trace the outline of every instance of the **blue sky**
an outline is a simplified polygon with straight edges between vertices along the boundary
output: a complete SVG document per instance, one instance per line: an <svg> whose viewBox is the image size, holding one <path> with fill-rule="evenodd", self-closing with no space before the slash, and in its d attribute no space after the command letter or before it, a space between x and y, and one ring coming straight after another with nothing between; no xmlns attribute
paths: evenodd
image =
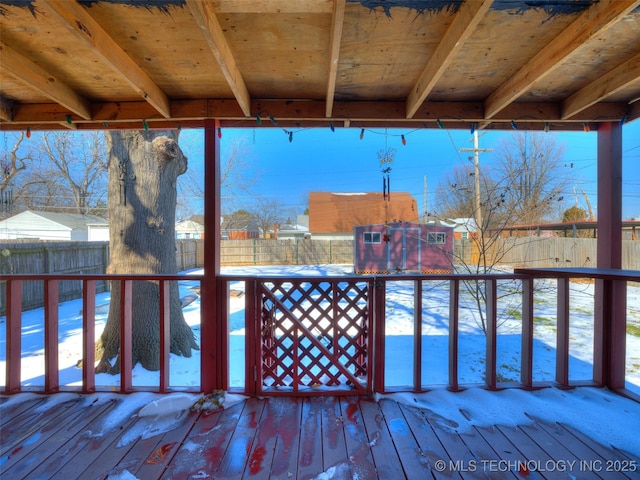
<svg viewBox="0 0 640 480"><path fill-rule="evenodd" d="M387 148L395 148L395 157L390 175L392 191L407 191L415 197L422 216L424 201L424 177L427 177L427 209L431 210L436 199L438 183L458 165L468 164L470 154L459 149L473 147L471 131L465 130L424 130L371 128L365 129L364 138L360 139L361 128L336 128L333 132L328 128L291 129L293 136L291 143L288 134L280 128L266 128L222 129L222 156L228 155L230 143L240 141L257 180L252 189L255 194L278 202L284 210L302 214L305 207L305 195L312 191L355 192L377 192L382 190L382 176L377 152ZM573 163L571 188L564 195L567 209L575 203L574 189L586 191L595 210L597 206L597 132L554 132L545 134L554 136L559 144L564 145L564 160L567 165ZM640 218L640 120L623 125L623 219ZM202 131L187 131L181 133L180 144L189 159L190 168L202 169ZM496 151L502 138L512 135L513 131L490 131L481 133L479 148L491 148L495 151L480 154L480 165L490 166L496 159ZM578 205L586 209L582 195ZM247 206L251 203L251 198L245 198ZM406 140L406 145L402 144L402 134Z"/></svg>

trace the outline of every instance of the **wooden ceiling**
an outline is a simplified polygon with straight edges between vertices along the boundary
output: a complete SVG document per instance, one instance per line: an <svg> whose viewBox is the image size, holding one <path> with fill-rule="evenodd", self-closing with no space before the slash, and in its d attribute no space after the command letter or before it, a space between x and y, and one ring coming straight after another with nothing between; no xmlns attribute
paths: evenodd
<svg viewBox="0 0 640 480"><path fill-rule="evenodd" d="M504 128L572 130L611 121L632 121L640 116L640 0L591 1L511 0L361 0L0 0L0 130L39 129L169 128L202 126L207 118L219 118L223 126L294 126L456 128Z"/></svg>

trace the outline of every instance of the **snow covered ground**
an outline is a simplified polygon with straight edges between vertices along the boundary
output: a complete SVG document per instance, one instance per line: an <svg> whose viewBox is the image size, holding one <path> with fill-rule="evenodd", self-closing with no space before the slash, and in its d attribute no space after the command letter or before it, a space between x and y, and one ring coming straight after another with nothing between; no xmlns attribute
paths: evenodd
<svg viewBox="0 0 640 480"><path fill-rule="evenodd" d="M560 391L555 389L527 392L514 389L498 392L489 392L481 388L472 388L455 394L442 389L423 394L394 394L394 398L423 406L457 423L459 432L472 425L493 425L496 418L515 424L531 421L522 412L522 404L526 405L527 414L540 418L559 418L595 438L640 455L640 405L603 390L582 388L574 391ZM386 294L386 373L388 385L410 385L413 349L413 283L399 280L389 283ZM445 282L432 281L424 283L422 339L424 351L423 384L447 385L449 284ZM572 282L570 337L570 379L587 380L592 377L593 316L593 284ZM555 290L551 281L537 285L535 308L534 355L534 381L553 381L555 365ZM459 361L459 380L461 384L482 384L484 374L485 340L469 295L461 295ZM62 302L59 307L59 360L61 385L81 385L81 369L75 366L81 357L81 301ZM25 390L40 390L44 383L44 329L42 308L23 313L22 346L22 383ZM520 348L520 306L517 300L501 301L498 332L498 381L519 380ZM628 288L629 333L627 337L627 387L640 393L640 288ZM231 386L242 387L244 370L244 295L230 297L230 378ZM327 276L352 274L352 267L347 265L317 265L296 267L240 267L223 269L223 273L235 275L316 275ZM175 389L197 391L199 386L200 354L196 350L190 358L170 355L170 383ZM158 411L174 409L196 397L181 393L164 396L143 392L129 395L120 412L125 416L156 400ZM159 383L159 373L147 371L137 364L133 372L134 386L153 386ZM109 292L97 295L96 336L100 334L106 320L109 298ZM184 308L185 318L199 338L200 310L198 298ZM3 316L0 323L0 385L5 383L6 331ZM101 389L108 388L118 389L119 377L98 373L95 384ZM180 282L181 296L191 295L200 282L185 280ZM243 292L243 282L233 282L230 289ZM12 403L33 394L25 393L12 397ZM498 285L502 293L513 286L507 283ZM228 395L228 401L239 401L240 397ZM588 418L584 416L585 410L593 413Z"/></svg>

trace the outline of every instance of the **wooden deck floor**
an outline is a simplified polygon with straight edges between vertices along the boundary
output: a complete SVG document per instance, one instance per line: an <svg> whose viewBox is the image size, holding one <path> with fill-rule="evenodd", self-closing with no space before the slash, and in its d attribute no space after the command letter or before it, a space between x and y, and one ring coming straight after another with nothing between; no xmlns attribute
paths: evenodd
<svg viewBox="0 0 640 480"><path fill-rule="evenodd" d="M83 396L60 394L59 401L51 401L55 396L31 396L23 402L9 402L1 409L0 428L1 441L0 476L4 479L173 479L352 479L503 478L598 479L639 478L639 459L620 451L604 447L562 423L547 424L539 421L517 427L478 428L462 434L456 433L450 422L430 411L384 399L379 402L354 398L334 397L249 399L213 413L185 412L161 421L154 417L143 417L121 410L124 402L114 394ZM626 473L611 471L625 469Z"/></svg>

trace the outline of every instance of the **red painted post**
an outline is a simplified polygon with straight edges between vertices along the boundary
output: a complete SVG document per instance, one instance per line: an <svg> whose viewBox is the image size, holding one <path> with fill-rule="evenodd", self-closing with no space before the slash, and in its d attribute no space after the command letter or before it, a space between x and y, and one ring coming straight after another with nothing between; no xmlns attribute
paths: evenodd
<svg viewBox="0 0 640 480"><path fill-rule="evenodd" d="M556 382L563 387L568 387L569 383L569 308L570 278L557 278L557 285L558 295L557 302L557 328L556 351Z"/></svg>
<svg viewBox="0 0 640 480"><path fill-rule="evenodd" d="M459 391L458 366L458 355L459 311L459 301L460 287L459 280L455 279L450 281L449 319L449 350L448 354L449 362L448 374L449 382L448 389L452 391Z"/></svg>
<svg viewBox="0 0 640 480"><path fill-rule="evenodd" d="M121 380L120 391L124 393L128 392L132 390L132 288L133 280L121 280L120 285L120 352L119 356L120 362L120 376Z"/></svg>
<svg viewBox="0 0 640 480"><path fill-rule="evenodd" d="M21 327L22 305L22 280L14 280L8 279L6 282L6 299L7 303L6 324L6 382L5 389L6 393L21 392Z"/></svg>
<svg viewBox="0 0 640 480"><path fill-rule="evenodd" d="M218 389L223 389L225 384L224 379L228 377L228 360L221 351L226 340L219 337L226 335L224 323L222 319L226 312L222 312L220 304L217 297L219 293L217 285L220 268L220 143L216 130L220 123L213 119L206 119L204 133L204 183L205 187L204 206L205 229L204 244L204 277L201 283L201 391L208 393Z"/></svg>
<svg viewBox="0 0 640 480"><path fill-rule="evenodd" d="M414 391L419 392L422 390L422 311L422 295L423 289L421 280L414 280L414 358L413 377Z"/></svg>
<svg viewBox="0 0 640 480"><path fill-rule="evenodd" d="M521 370L520 372L521 384L526 387L531 388L533 384L533 330L534 306L533 299L534 281L532 278L522 279L522 320L521 343Z"/></svg>
<svg viewBox="0 0 640 480"><path fill-rule="evenodd" d="M58 329L59 319L58 311L59 295L59 284L58 280L45 279L44 282L44 314L45 318L44 331L45 378L44 383L44 390L48 393L59 391Z"/></svg>
<svg viewBox="0 0 640 480"><path fill-rule="evenodd" d="M83 353L82 376L82 389L83 393L91 393L95 392L95 312L96 284L96 280L83 280L82 298L83 310Z"/></svg>
<svg viewBox="0 0 640 480"><path fill-rule="evenodd" d="M170 382L170 372L169 368L170 350L170 282L164 280L160 280L158 285L159 289L159 343L160 367L159 390L162 393L167 392Z"/></svg>
<svg viewBox="0 0 640 480"><path fill-rule="evenodd" d="M597 267L605 269L620 269L622 264L622 128L617 122L600 123L598 130L598 210ZM594 379L596 383L607 386L612 389L620 389L625 387L626 344L626 282L606 280L595 280L595 332L596 342L594 346Z"/></svg>
<svg viewBox="0 0 640 480"><path fill-rule="evenodd" d="M486 358L485 383L489 389L497 389L497 285L496 280L492 279L485 280L486 298Z"/></svg>
<svg viewBox="0 0 640 480"><path fill-rule="evenodd" d="M384 393L386 388L385 381L385 310L386 282L378 278L373 281L375 286L373 294L374 308L374 330L372 343L373 347L372 355L374 359L374 381L373 388L374 392Z"/></svg>

